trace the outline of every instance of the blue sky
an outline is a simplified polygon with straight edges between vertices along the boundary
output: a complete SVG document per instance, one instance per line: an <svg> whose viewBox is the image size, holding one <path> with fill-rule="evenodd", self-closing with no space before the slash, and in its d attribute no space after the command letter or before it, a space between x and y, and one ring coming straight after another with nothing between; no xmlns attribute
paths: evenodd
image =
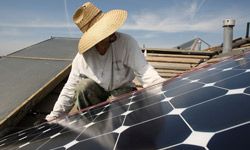
<svg viewBox="0 0 250 150"><path fill-rule="evenodd" d="M236 25L234 28L234 38L245 36L246 24L250 19L250 0L244 0L239 1L231 0L142 0L138 1L132 0L89 0L105 12L114 9L123 9L127 10L129 15L126 22L120 31L130 34L138 41L140 46L144 44L146 47L169 48L176 46L189 40L196 37L200 37L207 42L213 45L220 44L223 40L223 35L222 20L228 18L232 18L236 20ZM72 16L75 10L87 1L79 0L4 0L0 2L0 55L4 55L47 39L51 36L68 37L80 37L82 33L78 29L72 21Z"/></svg>

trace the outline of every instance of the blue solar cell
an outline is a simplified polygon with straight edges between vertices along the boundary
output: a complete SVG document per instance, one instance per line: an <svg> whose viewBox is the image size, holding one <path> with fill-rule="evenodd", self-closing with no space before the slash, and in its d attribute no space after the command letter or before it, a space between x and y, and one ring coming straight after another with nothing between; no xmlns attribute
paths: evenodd
<svg viewBox="0 0 250 150"><path fill-rule="evenodd" d="M124 118L124 116L117 116L119 117L110 118L102 121L96 122L88 128L86 128L86 130L77 137L76 140L80 141L81 140L85 140L85 139L97 136L104 134L109 133L115 130L121 126L123 122Z"/></svg>
<svg viewBox="0 0 250 150"><path fill-rule="evenodd" d="M214 87L204 87L182 95L172 98L170 101L176 109L177 108L184 108L200 103L204 102L208 100L212 100L213 99L221 96L228 92L225 90L220 88Z"/></svg>
<svg viewBox="0 0 250 150"><path fill-rule="evenodd" d="M106 119L115 117L121 115L121 114L126 112L129 106L125 105L124 107L124 105L121 107L116 107L113 109L110 107L108 107L103 111L104 112L100 114L95 120L95 121L99 121L104 120Z"/></svg>
<svg viewBox="0 0 250 150"><path fill-rule="evenodd" d="M183 112L183 116L191 126L193 129L197 131L212 132L218 131L233 126L243 123L247 121L250 121L250 115L249 111L250 105L250 96L242 94L235 94L231 95L226 95L209 102L198 105L192 108L192 107Z"/></svg>
<svg viewBox="0 0 250 150"><path fill-rule="evenodd" d="M103 135L96 137L96 138L83 141L82 141L75 145L69 148L69 150L83 149L90 150L109 150L113 149L113 148L115 145L115 141L117 140L118 134L116 133L110 133L108 134Z"/></svg>
<svg viewBox="0 0 250 150"><path fill-rule="evenodd" d="M165 115L170 112L173 108L171 106L168 102L161 102L149 106L143 107L134 111L132 110L133 111L129 114L128 115L127 119L126 119L124 124L127 126L128 126L142 122L148 120L164 115Z"/></svg>
<svg viewBox="0 0 250 150"><path fill-rule="evenodd" d="M179 143L183 141L190 135L191 131L181 118L178 116L165 116L160 118L159 118L136 125L129 128L123 132L122 133L119 140L117 145L117 149L157 149L162 148Z"/></svg>
<svg viewBox="0 0 250 150"><path fill-rule="evenodd" d="M4 149L13 149L18 147L22 145L24 144L22 143L26 143L28 142L33 140L31 139L40 139L38 138L39 136L44 137L44 136L41 135L45 135L45 137L49 134L52 134L56 130L58 126L54 124L44 124L40 126L37 126L39 127L29 129L22 132L18 132L17 134L14 134L6 139L7 142L4 142Z"/></svg>
<svg viewBox="0 0 250 150"><path fill-rule="evenodd" d="M212 66L215 67L218 69L224 69L229 68L238 67L245 64L250 61L250 59L246 59L242 60L241 59L239 60L235 60L231 58L232 59L226 60L226 61L221 63L217 65Z"/></svg>
<svg viewBox="0 0 250 150"><path fill-rule="evenodd" d="M79 134L79 132L72 130L72 131L61 133L59 133L61 134L53 138L49 138L45 143L42 144L44 145L40 145L41 147L41 149L47 149L58 148L62 147L66 144L69 143L75 139Z"/></svg>
<svg viewBox="0 0 250 150"><path fill-rule="evenodd" d="M166 90L166 92L164 94L168 97L173 97L177 95L181 95L181 94L189 92L195 89L201 88L204 84L200 83L195 83L197 82L191 83L189 81L189 83L182 85L176 88L174 87L171 88ZM164 87L163 89L165 90Z"/></svg>
<svg viewBox="0 0 250 150"><path fill-rule="evenodd" d="M232 89L245 88L249 86L250 84L250 72L246 72L242 73L239 73L239 74L225 80L223 80L215 84L216 86L223 87L228 89Z"/></svg>
<svg viewBox="0 0 250 150"><path fill-rule="evenodd" d="M234 69L250 69L250 63L249 60L246 64L245 62L238 66L233 68Z"/></svg>
<svg viewBox="0 0 250 150"><path fill-rule="evenodd" d="M211 83L221 81L226 79L231 78L234 76L236 76L240 74L241 73L246 72L243 70L234 70L222 71L222 72L219 70L218 69L216 74L208 75L209 76L205 75L204 74L204 78L202 78L198 81L205 83Z"/></svg>
<svg viewBox="0 0 250 150"><path fill-rule="evenodd" d="M33 142L29 142L22 145L19 146L21 147L15 147L18 148L18 150L32 150L37 149L42 145L47 142L50 138L48 137L46 138L37 140Z"/></svg>
<svg viewBox="0 0 250 150"><path fill-rule="evenodd" d="M197 71L190 73L192 74L185 75L182 77L188 77L188 79L193 80L204 78L208 75L210 76L218 73L218 70L215 69L211 70L207 69L204 69L200 70L195 70Z"/></svg>
<svg viewBox="0 0 250 150"><path fill-rule="evenodd" d="M241 150L245 150L249 149L250 145L249 138L250 140L250 125L249 123L245 125L244 125L228 130L218 133L214 136L208 144L208 148L211 150L225 149L226 150L237 150L235 149Z"/></svg>
<svg viewBox="0 0 250 150"><path fill-rule="evenodd" d="M151 97L148 97L144 99L139 100L141 101L136 100L138 101L134 101L134 102L132 105L131 103L130 110L135 110L140 108L145 107L152 104L162 101L164 98L164 96L159 94L160 95L155 95Z"/></svg>
<svg viewBox="0 0 250 150"><path fill-rule="evenodd" d="M168 83L163 87L162 88L163 92L164 91L168 89L182 87L180 86L185 85L189 83L191 81L185 80L180 79L182 78L175 78L175 79Z"/></svg>

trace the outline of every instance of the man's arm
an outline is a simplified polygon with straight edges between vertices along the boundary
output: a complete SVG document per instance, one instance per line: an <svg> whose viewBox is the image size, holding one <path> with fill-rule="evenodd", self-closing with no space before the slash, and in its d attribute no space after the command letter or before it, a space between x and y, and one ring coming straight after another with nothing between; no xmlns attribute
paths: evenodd
<svg viewBox="0 0 250 150"><path fill-rule="evenodd" d="M78 60L77 56L76 56L72 63L72 66L70 74L68 80L64 86L55 104L53 109L50 114L46 116L46 120L49 121L53 120L54 119L67 114L72 108L74 104L74 100L75 88L77 84L81 78L79 77Z"/></svg>
<svg viewBox="0 0 250 150"><path fill-rule="evenodd" d="M139 82L145 87L159 83L165 81L158 73L146 60L137 42L132 37L128 42L129 53L128 58L128 62L127 60L129 67L130 67L134 70L135 74L138 78Z"/></svg>

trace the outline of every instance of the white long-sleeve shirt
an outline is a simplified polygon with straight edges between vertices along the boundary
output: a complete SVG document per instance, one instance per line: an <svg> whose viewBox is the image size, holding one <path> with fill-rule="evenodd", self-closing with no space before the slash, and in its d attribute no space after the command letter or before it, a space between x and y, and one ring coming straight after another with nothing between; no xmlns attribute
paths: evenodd
<svg viewBox="0 0 250 150"><path fill-rule="evenodd" d="M68 113L72 108L74 104L74 99L73 101L75 87L82 78L89 78L93 80L97 83L107 91L111 91L132 82L136 75L139 81L145 87L164 81L150 64L148 64L144 57L138 44L135 39L128 35L123 33L116 32L117 40L111 44L107 51L104 55L100 55L98 51L93 47L83 54L78 53L75 57L72 64L72 68L67 82L63 88L55 105L52 112L46 117L47 120L51 120L51 118L55 118Z"/></svg>

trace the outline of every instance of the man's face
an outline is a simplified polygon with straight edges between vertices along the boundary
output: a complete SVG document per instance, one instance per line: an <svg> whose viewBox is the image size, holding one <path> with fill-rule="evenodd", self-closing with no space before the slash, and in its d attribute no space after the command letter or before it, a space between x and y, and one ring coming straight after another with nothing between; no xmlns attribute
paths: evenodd
<svg viewBox="0 0 250 150"><path fill-rule="evenodd" d="M104 39L95 45L95 47L99 53L100 55L104 55L110 46L112 42L113 42L117 39L116 38L115 34L113 34L108 37Z"/></svg>

